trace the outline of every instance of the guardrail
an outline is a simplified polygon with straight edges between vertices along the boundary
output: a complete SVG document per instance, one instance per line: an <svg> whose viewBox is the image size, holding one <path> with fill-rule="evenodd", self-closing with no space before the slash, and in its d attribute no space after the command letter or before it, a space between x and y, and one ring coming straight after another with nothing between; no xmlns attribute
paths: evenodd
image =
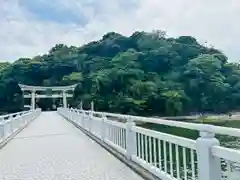
<svg viewBox="0 0 240 180"><path fill-rule="evenodd" d="M221 127L217 126L173 121L155 118L150 118L108 113L89 111L74 109L65 109L61 108L57 110L61 115L76 123L99 139L113 148L120 153L124 155L130 160L135 162L145 169L161 179L166 180L221 180L219 179L239 180L240 174L240 151L235 149L227 148L220 145L219 141L215 138L215 134L220 134L240 137L240 129ZM148 122L170 126L192 129L199 131L199 138L194 140L151 130L136 126L134 121Z"/></svg>
<svg viewBox="0 0 240 180"><path fill-rule="evenodd" d="M40 115L41 111L40 109L35 109L37 110L24 111L6 115L0 116L0 143L3 142L10 137L16 132L27 125L29 123L34 119Z"/></svg>

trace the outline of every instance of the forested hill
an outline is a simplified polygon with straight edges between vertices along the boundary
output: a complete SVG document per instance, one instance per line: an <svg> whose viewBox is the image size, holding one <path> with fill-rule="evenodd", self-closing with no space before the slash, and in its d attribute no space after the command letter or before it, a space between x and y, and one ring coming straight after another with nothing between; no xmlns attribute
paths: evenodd
<svg viewBox="0 0 240 180"><path fill-rule="evenodd" d="M6 63L0 63L0 107L1 111L10 112L21 110L23 104L22 101L21 91L17 85L17 82L32 85L42 85L46 86L57 85L70 85L76 83L80 83L75 92L75 96L72 104L76 106L82 100L87 103L93 100L97 110L145 115L174 115L187 114L193 112L225 112L231 110L237 110L240 106L240 65L227 62L227 57L218 50L213 48L208 48L198 43L195 38L188 36L183 36L176 38L168 38L162 31L155 31L151 33L136 32L128 38L116 33L109 33L103 36L101 40L90 43L80 47L70 47L60 44L55 46L47 53L41 56L37 56L31 59L25 58L21 58L12 64Z"/></svg>

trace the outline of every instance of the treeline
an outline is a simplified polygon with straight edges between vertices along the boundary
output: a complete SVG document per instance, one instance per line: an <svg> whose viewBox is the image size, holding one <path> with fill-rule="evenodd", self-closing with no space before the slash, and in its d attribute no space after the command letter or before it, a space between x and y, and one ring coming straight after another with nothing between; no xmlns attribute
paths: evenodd
<svg viewBox="0 0 240 180"><path fill-rule="evenodd" d="M166 37L165 33L161 31L155 31L150 33L142 32L136 32L129 37L124 36L113 32L104 35L102 39L79 47L68 46L61 44L55 46L48 53L41 56L37 56L31 59L26 58L22 58L11 64L5 63L0 63L0 109L4 112L11 112L21 110L23 106L23 101L21 93L17 83L22 83L32 85L41 85L46 86L79 84L75 91L74 97L70 104L77 107L82 99L86 107L90 101L94 101L96 110L143 115L177 115L188 114L198 112L225 112L239 109L240 105L240 69L239 64L229 63L226 56L220 51L212 47L206 47L198 43L195 38L188 36L183 36L176 38L172 38ZM51 106L51 101L46 101L42 106Z"/></svg>

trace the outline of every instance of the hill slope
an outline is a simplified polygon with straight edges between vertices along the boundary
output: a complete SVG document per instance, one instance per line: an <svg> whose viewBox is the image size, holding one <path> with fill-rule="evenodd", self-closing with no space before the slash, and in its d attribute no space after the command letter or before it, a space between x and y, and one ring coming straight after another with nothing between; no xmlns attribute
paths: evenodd
<svg viewBox="0 0 240 180"><path fill-rule="evenodd" d="M129 38L113 32L104 35L101 40L87 44L81 47L70 47L60 44L52 48L47 54L30 59L22 58L10 65L6 64L1 65L0 73L0 110L7 112L17 111L21 109L23 104L19 88L17 82L26 84L52 86L53 85L67 85L79 83L79 85L75 92L74 100L70 103L77 106L82 98L86 105L93 99L97 110L147 115L173 115L204 111L213 112L222 112L239 108L240 104L240 69L238 64L227 63L227 57L217 49L205 47L198 43L195 38L188 36L184 36L176 38L168 38L160 31L156 31L151 33L141 32L136 32ZM41 104L45 107L51 102L46 102Z"/></svg>

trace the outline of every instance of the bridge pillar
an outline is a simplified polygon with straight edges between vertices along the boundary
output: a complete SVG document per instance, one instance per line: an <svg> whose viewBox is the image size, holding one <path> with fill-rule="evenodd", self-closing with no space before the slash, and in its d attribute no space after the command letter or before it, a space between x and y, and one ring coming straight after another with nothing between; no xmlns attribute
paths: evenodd
<svg viewBox="0 0 240 180"><path fill-rule="evenodd" d="M63 98L63 107L66 108L67 108L67 104L66 91L64 91L62 92Z"/></svg>
<svg viewBox="0 0 240 180"><path fill-rule="evenodd" d="M214 145L219 146L219 141L215 138L213 133L205 132L200 132L200 137L197 139L196 144L197 155L198 169L198 180L216 180L221 179L221 165L220 158L218 158L213 156L211 150Z"/></svg>
<svg viewBox="0 0 240 180"><path fill-rule="evenodd" d="M32 90L31 95L31 109L34 110L35 108L35 90Z"/></svg>

